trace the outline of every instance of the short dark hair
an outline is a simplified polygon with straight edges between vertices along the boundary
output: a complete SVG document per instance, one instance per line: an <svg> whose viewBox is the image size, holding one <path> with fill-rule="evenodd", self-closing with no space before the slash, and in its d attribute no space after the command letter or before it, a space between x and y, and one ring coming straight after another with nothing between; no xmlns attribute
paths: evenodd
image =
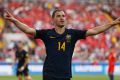
<svg viewBox="0 0 120 80"><path fill-rule="evenodd" d="M65 12L63 9L55 9L52 14L52 18L53 18L55 17L55 13L58 12L62 11Z"/></svg>
<svg viewBox="0 0 120 80"><path fill-rule="evenodd" d="M21 44L24 45L24 42L22 41L18 41L17 44Z"/></svg>

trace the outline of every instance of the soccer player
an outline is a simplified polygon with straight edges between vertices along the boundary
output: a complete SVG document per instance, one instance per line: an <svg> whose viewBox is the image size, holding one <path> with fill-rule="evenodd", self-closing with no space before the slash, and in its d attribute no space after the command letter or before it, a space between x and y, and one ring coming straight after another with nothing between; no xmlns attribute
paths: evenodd
<svg viewBox="0 0 120 80"><path fill-rule="evenodd" d="M32 79L28 72L28 67L29 57L27 52L23 49L24 43L20 41L17 43L17 49L15 54L16 58L16 62L18 59L17 70L16 74L18 78L18 80L22 80L22 75L24 75L25 79L26 80L32 80Z"/></svg>
<svg viewBox="0 0 120 80"><path fill-rule="evenodd" d="M109 80L114 80L114 68L116 59L115 55L116 57L114 50L112 49L111 48L108 58L109 63L108 68L108 72Z"/></svg>
<svg viewBox="0 0 120 80"><path fill-rule="evenodd" d="M46 49L47 56L46 57L43 68L43 80L70 80L72 76L71 71L71 62L74 48L76 41L80 39L84 39L88 36L90 36L98 34L107 30L115 25L120 23L120 18L117 19L110 23L105 23L107 24L99 26L88 30L83 30L67 29L66 26L66 15L65 11L64 11L60 9L56 9L54 12L53 10L52 19L54 23L54 27L53 29L39 30L38 30L31 28L18 20L15 18L14 18L12 14L7 11L5 11L6 15L5 14L5 19L10 21L16 25L19 29L25 33L34 35L36 40L38 38L42 39L45 45Z"/></svg>

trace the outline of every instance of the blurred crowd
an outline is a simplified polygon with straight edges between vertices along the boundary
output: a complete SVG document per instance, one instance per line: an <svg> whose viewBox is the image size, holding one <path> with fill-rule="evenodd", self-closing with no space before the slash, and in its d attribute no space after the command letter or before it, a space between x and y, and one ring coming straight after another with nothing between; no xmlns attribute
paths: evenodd
<svg viewBox="0 0 120 80"><path fill-rule="evenodd" d="M28 35L25 34L18 29L13 24L9 22L4 20L3 16L4 12L3 11L4 9L8 9L17 19L33 28L38 29L44 29L53 28L53 26L51 18L52 11L56 8L61 8L65 10L67 14L67 28L80 29L89 29L96 26L103 25L114 20L115 19L120 16L120 5L116 5L105 3L93 3L95 2L90 3L89 1L83 2L78 0L74 1L70 0L70 2L67 0L4 0L0 0L0 61L3 62L13 62L16 49L16 43L19 41L23 41L25 44L25 50L29 51L30 56L30 60L34 62L43 62L45 58L46 55L44 43L40 40L34 40L34 36ZM116 54L116 59L119 63L120 59L120 26L116 24L116 26L110 29L103 33L91 37L87 37L86 40L79 40L76 44L76 45L73 56L73 62L91 62L97 64L95 63L103 62L107 62L107 58L110 52L111 47L112 48Z"/></svg>

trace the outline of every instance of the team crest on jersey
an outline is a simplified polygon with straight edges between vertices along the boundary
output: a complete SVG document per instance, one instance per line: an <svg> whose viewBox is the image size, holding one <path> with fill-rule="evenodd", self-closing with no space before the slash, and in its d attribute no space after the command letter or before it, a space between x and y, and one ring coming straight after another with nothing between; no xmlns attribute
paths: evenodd
<svg viewBox="0 0 120 80"><path fill-rule="evenodd" d="M66 42L70 42L71 40L71 35L67 34L66 37Z"/></svg>

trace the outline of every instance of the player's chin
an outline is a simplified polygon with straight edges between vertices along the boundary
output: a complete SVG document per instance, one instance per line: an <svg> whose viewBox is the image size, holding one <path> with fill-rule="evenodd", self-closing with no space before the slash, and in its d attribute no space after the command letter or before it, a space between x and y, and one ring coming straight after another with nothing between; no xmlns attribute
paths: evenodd
<svg viewBox="0 0 120 80"><path fill-rule="evenodd" d="M60 28L62 28L66 25L59 25Z"/></svg>
<svg viewBox="0 0 120 80"><path fill-rule="evenodd" d="M65 26L65 24L59 24L59 25L61 28Z"/></svg>

